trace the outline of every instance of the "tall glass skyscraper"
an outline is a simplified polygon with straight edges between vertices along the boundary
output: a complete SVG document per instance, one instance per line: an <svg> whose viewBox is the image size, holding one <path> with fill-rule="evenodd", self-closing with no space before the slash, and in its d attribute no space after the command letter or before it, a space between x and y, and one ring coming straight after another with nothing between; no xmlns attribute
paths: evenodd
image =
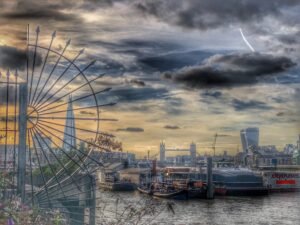
<svg viewBox="0 0 300 225"><path fill-rule="evenodd" d="M64 130L63 147L66 151L69 151L75 147L76 147L76 143L75 120L72 102L72 98L70 95L69 99L66 117L65 128Z"/></svg>
<svg viewBox="0 0 300 225"><path fill-rule="evenodd" d="M248 148L251 146L258 146L259 144L259 128L247 128L240 131L241 143L242 141L243 152L248 153Z"/></svg>

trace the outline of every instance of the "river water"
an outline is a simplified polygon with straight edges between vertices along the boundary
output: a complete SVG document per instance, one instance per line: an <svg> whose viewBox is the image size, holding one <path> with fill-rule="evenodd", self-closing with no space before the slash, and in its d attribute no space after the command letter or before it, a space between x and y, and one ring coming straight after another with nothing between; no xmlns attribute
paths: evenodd
<svg viewBox="0 0 300 225"><path fill-rule="evenodd" d="M271 225L300 225L300 193L275 193L267 196L247 197L217 197L213 200L206 200L200 199L196 200L182 200L172 201L164 199L154 199L136 192L122 193L101 192L97 193L98 198L97 224L130 224L185 225L232 225L236 224ZM142 214L142 216L132 216L132 214L136 215L140 212L148 209L148 213Z"/></svg>

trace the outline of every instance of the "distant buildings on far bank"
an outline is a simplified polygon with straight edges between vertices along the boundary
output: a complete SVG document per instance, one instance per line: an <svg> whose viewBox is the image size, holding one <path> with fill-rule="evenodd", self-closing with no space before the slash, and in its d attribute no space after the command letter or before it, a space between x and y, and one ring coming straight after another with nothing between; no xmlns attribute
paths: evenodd
<svg viewBox="0 0 300 225"><path fill-rule="evenodd" d="M261 167L265 167L281 165L300 165L300 135L296 145L292 144L287 144L283 150L281 151L278 150L275 145L261 146L259 142L259 128L253 127L241 129L240 134L241 142L243 151L236 154L236 156L232 156L228 155L226 149L223 154L213 156L214 163L219 166L227 166L238 165L246 167L252 167L256 168ZM197 150L196 144L192 143L189 148L184 149L172 148L167 148L165 143L163 141L160 145L159 160L159 165L190 166L195 166L205 164L207 155L198 155ZM175 152L185 152L188 154L173 156L167 156L166 153L170 151Z"/></svg>
<svg viewBox="0 0 300 225"><path fill-rule="evenodd" d="M248 150L250 146L259 146L259 128L247 128L242 130L241 129L240 134L243 151L244 153L248 153Z"/></svg>
<svg viewBox="0 0 300 225"><path fill-rule="evenodd" d="M241 142L243 147L243 152L237 154L236 158L236 162L241 165L246 166L258 168L259 167L264 167L282 165L294 165L292 164L299 165L300 163L300 153L299 155L300 149L299 143L300 141L300 135L296 145L291 144L287 144L282 151L277 150L276 146L272 145L262 146L259 145L259 128L247 128L240 131Z"/></svg>

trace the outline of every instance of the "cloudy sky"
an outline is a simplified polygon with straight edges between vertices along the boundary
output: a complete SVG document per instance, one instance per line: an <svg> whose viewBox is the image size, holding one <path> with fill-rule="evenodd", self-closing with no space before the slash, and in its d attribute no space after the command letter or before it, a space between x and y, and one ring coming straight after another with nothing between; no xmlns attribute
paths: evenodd
<svg viewBox="0 0 300 225"><path fill-rule="evenodd" d="M30 23L30 44L36 41L36 26L40 27L38 44L48 47L52 33L56 30L56 36L53 42L53 49L62 52L66 42L71 37L71 44L63 55L72 59L82 48L86 50L76 61L81 69L94 59L97 61L86 74L91 79L100 74L105 73L104 77L92 83L95 88L112 87L111 91L98 97L99 102L117 101L117 105L102 109L102 117L118 119L118 122L101 122L101 130L115 134L123 143L125 150L145 154L148 149L154 154L158 151L159 143L164 139L167 146L186 147L193 141L197 143L199 153L210 152L214 133L225 134L218 141L218 151L228 150L234 154L240 144L239 130L248 127L259 127L261 144L274 144L281 148L288 143L295 143L300 130L299 102L300 86L299 64L300 36L300 0L229 0L225 2L221 0L72 0L46 1L36 0L26 1L0 0L0 71L4 74L7 69L25 71L26 28ZM78 126L85 127L93 126L93 124L78 122ZM49 56L49 64L55 64L55 56ZM37 58L37 64L42 64L42 53ZM241 28L246 41L241 36Z"/></svg>

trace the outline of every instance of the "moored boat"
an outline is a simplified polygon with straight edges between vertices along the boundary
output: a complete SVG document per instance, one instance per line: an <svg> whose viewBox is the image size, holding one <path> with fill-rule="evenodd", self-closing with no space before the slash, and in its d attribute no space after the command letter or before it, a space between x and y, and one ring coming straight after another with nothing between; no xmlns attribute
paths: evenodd
<svg viewBox="0 0 300 225"><path fill-rule="evenodd" d="M181 189L183 190L157 190L153 192L153 196L162 198L166 198L181 199L186 199L188 198L188 194L187 190Z"/></svg>
<svg viewBox="0 0 300 225"><path fill-rule="evenodd" d="M189 199L198 198L206 198L207 194L207 190L204 188L190 188L187 190L188 196Z"/></svg>
<svg viewBox="0 0 300 225"><path fill-rule="evenodd" d="M152 195L153 194L153 190L152 190L149 188L142 186L138 187L137 186L137 190L142 193L145 194Z"/></svg>
<svg viewBox="0 0 300 225"><path fill-rule="evenodd" d="M215 193L219 195L265 195L269 193L268 187L264 184L262 175L254 171L247 169L225 168L221 169L216 169L213 173L215 189Z"/></svg>
<svg viewBox="0 0 300 225"><path fill-rule="evenodd" d="M264 179L265 185L269 188L270 192L293 192L300 191L300 167L298 166L294 166L288 165L290 166L279 166L275 168L262 168L261 171L263 175Z"/></svg>

